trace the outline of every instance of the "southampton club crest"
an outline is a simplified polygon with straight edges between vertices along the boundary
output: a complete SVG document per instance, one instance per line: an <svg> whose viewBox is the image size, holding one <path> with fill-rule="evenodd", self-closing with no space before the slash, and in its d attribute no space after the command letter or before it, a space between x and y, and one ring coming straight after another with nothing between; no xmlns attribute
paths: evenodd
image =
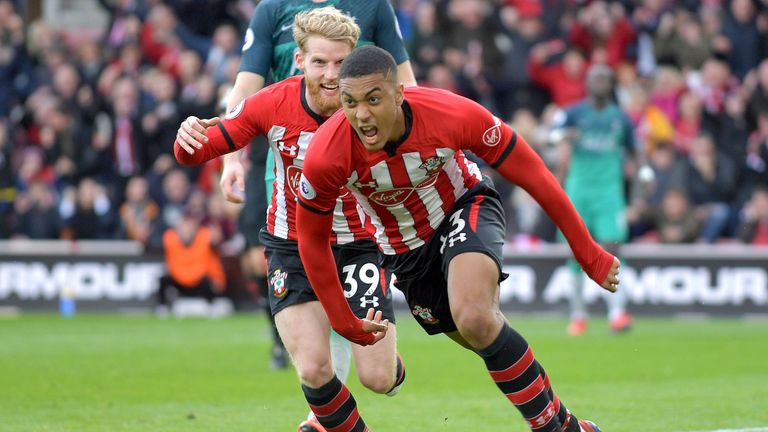
<svg viewBox="0 0 768 432"><path fill-rule="evenodd" d="M439 319L435 318L432 314L430 308L423 308L417 304L412 310L412 314L419 317L424 323L434 325L439 323Z"/></svg>
<svg viewBox="0 0 768 432"><path fill-rule="evenodd" d="M287 288L285 282L288 274L284 272L277 268L273 273L269 281L269 284L272 288L275 298L281 298L285 296L287 292Z"/></svg>
<svg viewBox="0 0 768 432"><path fill-rule="evenodd" d="M425 170L428 177L440 171L444 163L445 157L431 156L424 161L419 167L420 168Z"/></svg>

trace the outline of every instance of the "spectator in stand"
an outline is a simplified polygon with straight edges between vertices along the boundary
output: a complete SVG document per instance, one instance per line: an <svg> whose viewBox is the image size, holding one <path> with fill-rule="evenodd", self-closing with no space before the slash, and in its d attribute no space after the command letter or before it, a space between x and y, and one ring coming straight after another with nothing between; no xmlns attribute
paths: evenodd
<svg viewBox="0 0 768 432"><path fill-rule="evenodd" d="M658 62L675 66L685 71L698 70L708 58L712 57L713 52L711 36L703 32L702 25L688 11L678 11L674 13L667 13L662 16L654 40L654 51Z"/></svg>
<svg viewBox="0 0 768 432"><path fill-rule="evenodd" d="M665 193L660 207L631 207L626 214L630 224L646 223L653 231L643 238L666 244L692 243L699 238L699 223L684 190L674 186Z"/></svg>
<svg viewBox="0 0 768 432"><path fill-rule="evenodd" d="M691 92L687 92L682 94L679 100L678 117L675 123L675 136L674 141L675 147L679 153L686 155L689 153L692 141L702 133L714 131L714 124L711 116L705 115L702 102L699 96Z"/></svg>
<svg viewBox="0 0 768 432"><path fill-rule="evenodd" d="M739 240L745 243L764 246L768 246L768 190L764 185L755 189L752 194L751 198L744 207L741 216L741 223L737 231Z"/></svg>
<svg viewBox="0 0 768 432"><path fill-rule="evenodd" d="M186 207L191 191L189 180L185 173L179 169L174 168L167 172L162 179L162 198L159 202L160 206L160 216L153 232L153 237L150 243L154 248L160 246L158 242L159 238L165 230L174 227L178 223L184 208Z"/></svg>
<svg viewBox="0 0 768 432"><path fill-rule="evenodd" d="M0 118L0 238L7 238L10 234L10 228L12 224L14 201L16 197L16 188L14 182L14 175L11 163L12 147L10 142L9 129L5 120Z"/></svg>
<svg viewBox="0 0 768 432"><path fill-rule="evenodd" d="M686 188L695 207L697 216L702 223L701 241L708 243L715 243L725 231L726 225L731 214L731 204L736 192L737 173L735 164L727 155L717 152L713 138L708 134L701 134L692 141L686 169Z"/></svg>
<svg viewBox="0 0 768 432"><path fill-rule="evenodd" d="M637 85L629 91L629 101L624 111L633 123L636 144L642 152L647 155L653 152L659 142L666 142L672 140L674 135L674 131L672 123L662 110L661 110L651 102L647 91L639 85Z"/></svg>
<svg viewBox="0 0 768 432"><path fill-rule="evenodd" d="M536 86L532 85L533 81L526 68L520 66L527 64L532 50L534 46L546 40L545 28L540 18L541 8L532 6L522 7L503 6L500 12L503 36L507 39L504 45L503 74L499 84L500 92L497 102L501 117L509 118L516 109L525 107L533 110L538 113L542 111L546 97L543 91Z"/></svg>
<svg viewBox="0 0 768 432"><path fill-rule="evenodd" d="M58 98L53 97L50 101L54 104L44 107L39 114L45 116L45 120L41 124L39 137L41 147L44 151L47 163L52 165L57 176L68 184L77 184L77 164L80 158L82 144L75 135L76 127L72 112L66 108Z"/></svg>
<svg viewBox="0 0 768 432"><path fill-rule="evenodd" d="M181 214L177 225L164 231L163 236L163 249L168 273L160 278L159 284L157 312L161 315L166 315L172 300L171 289L180 296L203 297L211 304L216 297L224 293L226 286L226 276L218 253L215 248L220 242L221 236L218 230L200 225L200 216L186 210Z"/></svg>
<svg viewBox="0 0 768 432"><path fill-rule="evenodd" d="M582 53L575 49L569 48L560 40L554 40L535 45L532 49L528 65L528 73L534 83L548 92L551 99L558 106L563 107L579 101L586 96L585 78L588 65L585 60ZM553 57L563 54L561 60L555 60Z"/></svg>
<svg viewBox="0 0 768 432"><path fill-rule="evenodd" d="M700 227L685 191L680 188L675 187L668 190L664 196L662 203L661 208L655 212L654 223L656 227L658 238L661 243L689 243L693 242L698 238Z"/></svg>
<svg viewBox="0 0 768 432"><path fill-rule="evenodd" d="M586 53L588 58L592 61L594 52L601 51L605 54L598 53L601 57L604 55L606 62L614 68L624 61L629 61L632 57L631 49L636 38L636 33L631 23L624 14L623 6L619 3L608 3L602 0L598 0L593 2L579 11L577 22L573 25L568 36L569 42Z"/></svg>
<svg viewBox="0 0 768 432"><path fill-rule="evenodd" d="M759 115L768 113L768 58L766 58L760 64L753 75L748 77L745 81L745 90L750 94L748 104L748 118L753 128L757 123L757 119Z"/></svg>
<svg viewBox="0 0 768 432"><path fill-rule="evenodd" d="M748 143L750 135L750 131L746 117L746 103L743 96L739 93L733 93L727 97L725 104L724 111L718 119L717 135L715 137L716 148L730 158L735 164L737 175L737 183L739 191L737 200L740 204L747 200L751 191L744 187L746 171Z"/></svg>
<svg viewBox="0 0 768 432"><path fill-rule="evenodd" d="M145 245L149 244L154 224L159 215L159 207L149 196L148 191L148 187L146 179L140 176L134 176L128 181L126 191L126 202L121 205L119 212L122 235L121 237L140 242Z"/></svg>
<svg viewBox="0 0 768 432"><path fill-rule="evenodd" d="M150 9L146 20L142 26L140 34L141 49L147 59L162 70L178 77L178 61L183 45L175 33L175 29L178 25L176 17L170 7L162 4L157 4Z"/></svg>
<svg viewBox="0 0 768 432"><path fill-rule="evenodd" d="M49 185L41 181L34 181L28 189L17 197L15 204L16 222L13 237L31 239L55 239L59 237L61 225L58 211L55 206L55 198Z"/></svg>
<svg viewBox="0 0 768 432"><path fill-rule="evenodd" d="M14 96L16 92L14 78L22 73L26 55L24 48L25 38L22 19L15 11L13 5L10 1L4 0L0 2L0 118L6 118L10 112Z"/></svg>
<svg viewBox="0 0 768 432"><path fill-rule="evenodd" d="M443 53L444 62L456 73L461 93L468 95L486 106L490 106L492 111L498 113L496 106L496 100L498 93L497 87L501 79L502 69L504 58L495 41L498 34L498 25L492 18L492 7L489 3L482 0L449 0L448 5L448 17L450 25L447 30L447 45Z"/></svg>
<svg viewBox="0 0 768 432"><path fill-rule="evenodd" d="M211 48L207 54L207 59L205 65L205 70L215 81L218 85L228 81L226 66L228 62L232 60L239 61L240 53L240 45L235 27L229 24L225 24L216 28L213 37L213 42Z"/></svg>
<svg viewBox="0 0 768 432"><path fill-rule="evenodd" d="M723 21L722 35L715 40L715 45L718 51L726 55L730 66L736 76L740 79L744 79L748 72L756 67L762 58L768 55L768 16L758 13L755 6L754 0L731 0L729 11Z"/></svg>
<svg viewBox="0 0 768 432"><path fill-rule="evenodd" d="M99 76L95 87L99 94L105 97L108 97L117 81L122 78L129 78L132 80L138 80L140 76L139 70L141 66L142 58L142 54L140 46L135 43L126 43L119 48L118 55L110 62L105 67Z"/></svg>
<svg viewBox="0 0 768 432"><path fill-rule="evenodd" d="M418 81L423 81L427 76L429 68L442 62L442 53L447 43L446 38L438 22L435 3L429 2L421 2L417 7L415 17L415 25L413 34L408 44L408 51L411 55L411 59L413 67L414 73Z"/></svg>
<svg viewBox="0 0 768 432"><path fill-rule="evenodd" d="M111 106L111 127L112 133L108 140L102 141L100 136L94 138L95 151L100 155L97 159L108 158L108 165L114 175L113 180L120 192L117 202L119 204L129 178L142 172L145 166L149 163L146 146L140 123L138 102L139 94L137 86L129 77L118 79L109 96Z"/></svg>
<svg viewBox="0 0 768 432"><path fill-rule="evenodd" d="M98 81L99 76L105 66L104 57L102 53L102 48L96 40L85 40L77 49L77 57L76 62L79 74L82 78L84 83L88 85L91 89L95 89Z"/></svg>
<svg viewBox="0 0 768 432"><path fill-rule="evenodd" d="M686 171L685 165L674 148L670 143L660 142L649 156L647 160L652 171L652 175L643 182L642 189L641 198L648 206L660 206L663 198L670 189L675 188L684 188Z"/></svg>
<svg viewBox="0 0 768 432"><path fill-rule="evenodd" d="M149 160L156 160L160 154L170 154L172 147L167 144L172 143L175 139L177 125L181 120L177 100L176 82L168 73L159 72L150 81L152 101L151 106L144 113L141 118L141 132L143 140L140 144L144 149Z"/></svg>
<svg viewBox="0 0 768 432"><path fill-rule="evenodd" d="M110 24L106 27L105 38L106 45L113 48L119 47L128 41L138 42L141 27L141 23L148 11L146 2L142 0L121 0L117 1L101 0L97 2L110 14Z"/></svg>
<svg viewBox="0 0 768 432"><path fill-rule="evenodd" d="M661 110L666 116L669 121L674 122L678 117L678 101L682 93L685 89L685 82L681 73L675 68L668 66L660 66L656 71L650 92L650 99L651 103Z"/></svg>
<svg viewBox="0 0 768 432"><path fill-rule="evenodd" d="M749 137L747 151L747 160L748 174L750 177L750 184L757 185L768 186L768 112L761 114L758 118L758 129Z"/></svg>
<svg viewBox="0 0 768 432"><path fill-rule="evenodd" d="M704 64L700 74L689 74L688 79L688 87L701 98L706 113L713 116L717 116L722 113L727 96L737 89L738 80L732 76L728 64L723 61L716 58L709 58Z"/></svg>
<svg viewBox="0 0 768 432"><path fill-rule="evenodd" d="M188 95L195 92L198 79L204 72L201 56L192 50L186 49L180 53L178 72L178 79L179 89L178 96L183 99L188 98Z"/></svg>
<svg viewBox="0 0 768 432"><path fill-rule="evenodd" d="M111 202L107 196L103 187L90 178L85 178L80 181L76 191L70 189L65 191L65 196L60 208L60 213L63 220L64 230L62 237L75 240L84 240L109 239L114 237L115 230L114 215Z"/></svg>

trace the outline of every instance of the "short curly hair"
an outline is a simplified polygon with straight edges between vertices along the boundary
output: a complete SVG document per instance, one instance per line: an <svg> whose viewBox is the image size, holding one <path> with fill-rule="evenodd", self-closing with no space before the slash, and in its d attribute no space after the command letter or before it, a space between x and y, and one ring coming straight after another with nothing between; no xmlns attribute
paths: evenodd
<svg viewBox="0 0 768 432"><path fill-rule="evenodd" d="M357 43L360 33L360 29L353 18L331 6L319 8L311 9L299 13L294 17L293 32L293 37L301 51L306 53L306 42L310 36L317 36L334 41L339 41L348 43L353 49Z"/></svg>

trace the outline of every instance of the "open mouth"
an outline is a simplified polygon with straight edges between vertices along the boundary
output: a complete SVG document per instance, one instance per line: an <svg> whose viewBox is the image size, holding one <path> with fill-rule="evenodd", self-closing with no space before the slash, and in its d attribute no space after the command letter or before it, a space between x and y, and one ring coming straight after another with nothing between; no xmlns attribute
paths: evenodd
<svg viewBox="0 0 768 432"><path fill-rule="evenodd" d="M338 84L320 84L320 88L326 92L327 93L335 93L337 92L339 87Z"/></svg>
<svg viewBox="0 0 768 432"><path fill-rule="evenodd" d="M377 142L378 128L374 126L361 126L360 129L364 143L371 146L375 145Z"/></svg>

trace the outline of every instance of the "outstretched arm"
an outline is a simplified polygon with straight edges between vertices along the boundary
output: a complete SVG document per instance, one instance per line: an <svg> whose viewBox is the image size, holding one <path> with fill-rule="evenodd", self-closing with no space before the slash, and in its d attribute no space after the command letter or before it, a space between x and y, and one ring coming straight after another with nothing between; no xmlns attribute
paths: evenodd
<svg viewBox="0 0 768 432"><path fill-rule="evenodd" d="M619 260L604 250L593 240L580 216L555 177L548 169L541 159L522 137L516 134L513 143L514 147L506 158L495 163L497 171L510 181L525 189L541 206L561 230L565 236L575 257L589 277L609 291L615 291L618 283Z"/></svg>
<svg viewBox="0 0 768 432"><path fill-rule="evenodd" d="M361 345L371 345L382 339L386 335L388 321L379 322L381 314L377 312L379 319L359 319L352 312L345 297L337 272L329 241L333 217L333 212L325 213L308 206L300 201L297 207L297 225L299 253L310 283L328 316L332 327L338 333L349 340ZM369 317L373 316L372 310L369 310Z"/></svg>

